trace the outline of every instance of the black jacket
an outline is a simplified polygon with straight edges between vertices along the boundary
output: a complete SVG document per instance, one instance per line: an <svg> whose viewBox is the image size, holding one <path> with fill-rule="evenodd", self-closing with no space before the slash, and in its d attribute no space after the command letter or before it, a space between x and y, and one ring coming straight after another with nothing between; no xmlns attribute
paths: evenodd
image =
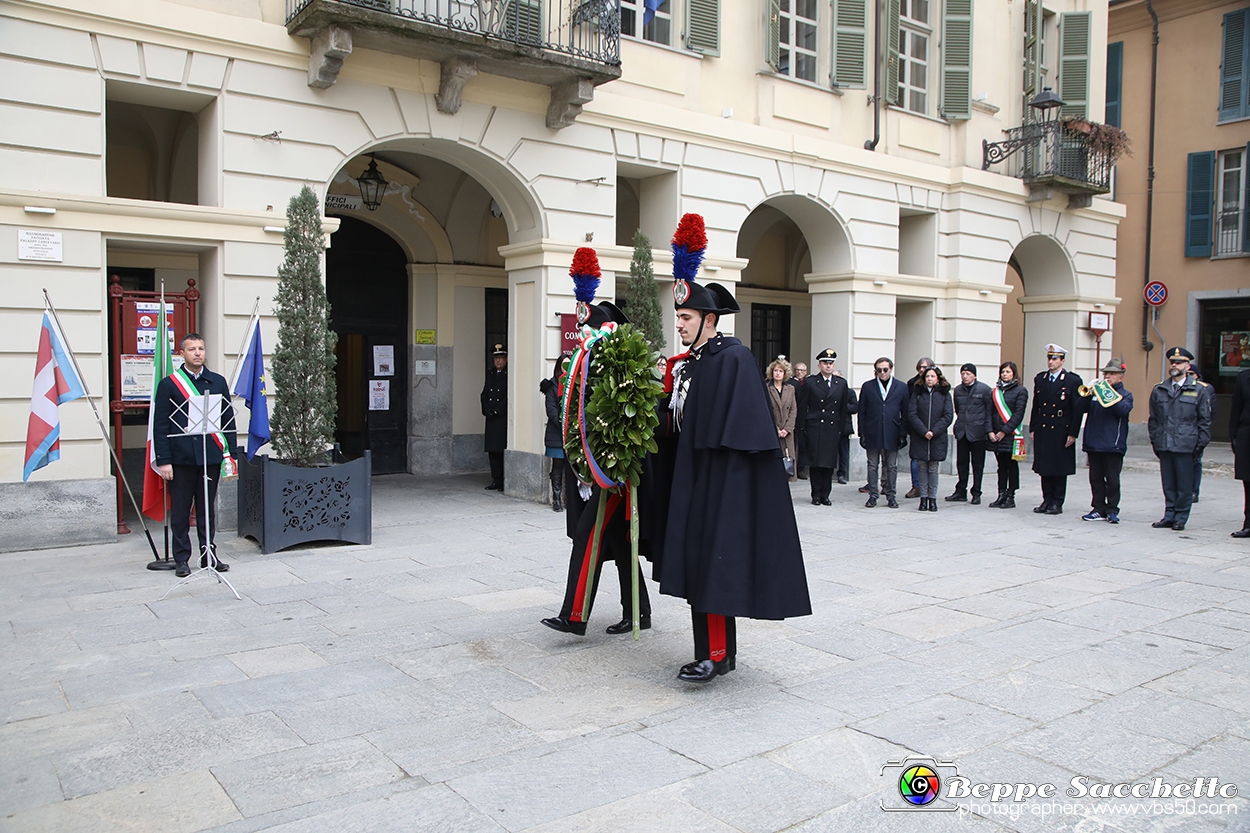
<svg viewBox="0 0 1250 833"><path fill-rule="evenodd" d="M932 389L922 384L911 389L908 406L909 425L911 434L910 455L911 459L922 461L942 461L946 459L948 447L947 430L954 419L953 407L949 384L941 384ZM931 431L934 435L930 440L924 436Z"/></svg>
<svg viewBox="0 0 1250 833"><path fill-rule="evenodd" d="M558 385L550 379L543 379L540 383L540 391L544 394L547 419L544 436L544 448L563 448L563 427L561 421L561 398L558 393Z"/></svg>
<svg viewBox="0 0 1250 833"><path fill-rule="evenodd" d="M826 382L823 376L818 373L806 377L800 391L796 427L801 428L805 435L807 465L820 468L837 468L839 460L839 446L847 419L858 411L858 403L854 392L843 377L834 375Z"/></svg>
<svg viewBox="0 0 1250 833"><path fill-rule="evenodd" d="M858 423L861 447L868 449L897 450L907 436L907 415L909 396L908 387L901 379L892 379L887 396L883 401L878 381L874 378L862 386L858 403Z"/></svg>
<svg viewBox="0 0 1250 833"><path fill-rule="evenodd" d="M1169 380L1155 386L1150 396L1148 425L1152 447L1156 454L1163 452L1194 453L1203 450L1210 440L1211 422L1211 388L1187 376L1177 392Z"/></svg>
<svg viewBox="0 0 1250 833"><path fill-rule="evenodd" d="M1002 432L1006 435L997 442L990 441L987 445L987 449L996 453L1004 453L1013 451L1014 432L1023 423L1028 403L1028 391L1014 380L1002 387L1004 401L1010 412L1010 419L1004 420L993 400L993 391L991 395L991 432L996 433Z"/></svg>
<svg viewBox="0 0 1250 833"><path fill-rule="evenodd" d="M507 445L507 369L501 370L489 369L487 373L483 389L480 396L482 413L485 417L484 448L486 452L503 452Z"/></svg>
<svg viewBox="0 0 1250 833"><path fill-rule="evenodd" d="M1076 445L1066 446L1067 437L1075 438L1080 434L1081 420L1078 390L1082 383L1081 376L1061 368L1055 381L1050 381L1048 370L1035 376L1029 429L1033 436L1033 471L1040 476L1067 476L1075 473Z"/></svg>
<svg viewBox="0 0 1250 833"><path fill-rule="evenodd" d="M210 435L207 441L205 457L205 444L199 436L168 436L180 433L187 426L186 399L170 375L158 383L155 399L155 411L153 421L153 446L156 465L193 465L220 464L223 458L222 450ZM233 457L239 457L237 444L233 408L227 382L223 377L204 368L198 380L190 377L199 394L217 394L222 396L221 422L228 452Z"/></svg>
<svg viewBox="0 0 1250 833"><path fill-rule="evenodd" d="M987 384L975 380L970 387L962 383L955 385L952 391L954 410L957 417L952 432L955 438L974 442L987 441L990 428L990 414L993 409L992 390Z"/></svg>
<svg viewBox="0 0 1250 833"><path fill-rule="evenodd" d="M1250 480L1250 369L1240 371L1234 382L1229 420L1229 436L1231 437L1235 456L1235 477L1239 480Z"/></svg>

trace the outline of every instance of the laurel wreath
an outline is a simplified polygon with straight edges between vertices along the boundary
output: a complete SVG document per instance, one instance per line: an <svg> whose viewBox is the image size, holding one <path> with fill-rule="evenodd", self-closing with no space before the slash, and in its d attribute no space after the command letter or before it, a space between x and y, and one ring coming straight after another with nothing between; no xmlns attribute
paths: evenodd
<svg viewBox="0 0 1250 833"><path fill-rule="evenodd" d="M644 335L631 324L624 324L594 344L588 373L585 406L585 439L596 462L607 478L621 484L639 482L644 455L659 450L653 432L659 421L654 408L663 391L656 365L657 355L652 352ZM574 412L570 417L565 449L568 461L582 482L594 482L583 446L581 420ZM581 399L580 378L569 380L574 387L569 408L577 408Z"/></svg>

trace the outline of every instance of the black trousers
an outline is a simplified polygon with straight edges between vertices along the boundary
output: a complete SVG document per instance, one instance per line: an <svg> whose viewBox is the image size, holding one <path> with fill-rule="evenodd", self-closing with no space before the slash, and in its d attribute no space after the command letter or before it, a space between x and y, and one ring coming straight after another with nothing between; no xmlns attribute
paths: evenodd
<svg viewBox="0 0 1250 833"><path fill-rule="evenodd" d="M488 452L489 461L492 483L502 486L504 482L504 452Z"/></svg>
<svg viewBox="0 0 1250 833"><path fill-rule="evenodd" d="M975 496L981 496L986 449L986 440L976 441L959 438L956 443L958 480L956 487L956 493L965 493L968 484L969 464L971 465L973 479L971 493Z"/></svg>
<svg viewBox="0 0 1250 833"><path fill-rule="evenodd" d="M1044 505L1052 505L1062 508L1066 496L1067 476L1040 476L1041 486Z"/></svg>
<svg viewBox="0 0 1250 833"><path fill-rule="evenodd" d="M1244 502L1244 510L1243 529L1250 529L1250 479L1243 480Z"/></svg>
<svg viewBox="0 0 1250 833"><path fill-rule="evenodd" d="M1190 513L1194 491L1193 480L1193 453L1169 452L1159 452L1162 485L1165 501L1165 510L1164 519L1180 523L1187 523Z"/></svg>
<svg viewBox="0 0 1250 833"><path fill-rule="evenodd" d="M995 455L997 463L997 481L999 493L1010 491L1014 492L1019 490L1019 461L1014 459L1011 451L996 451Z"/></svg>
<svg viewBox="0 0 1250 833"><path fill-rule="evenodd" d="M170 511L169 520L172 536L173 557L176 563L187 563L191 555L190 530L190 506L195 505L198 542L201 550L214 543L217 521L216 496L220 472L220 464L211 464L207 467L209 476L208 498L211 511L206 511L204 488L204 467L195 465L173 465L173 479L169 484ZM206 516L209 522L209 528L206 532Z"/></svg>
<svg viewBox="0 0 1250 833"><path fill-rule="evenodd" d="M847 479L850 442L850 434L843 434L839 442L839 460L836 472L836 476L840 479Z"/></svg>
<svg viewBox="0 0 1250 833"><path fill-rule="evenodd" d="M615 560L620 588L620 599L623 618L632 619L631 547L628 538L628 525L624 497L615 493L606 493L596 488L581 514L571 553L566 590L559 617L576 622L588 622L605 560ZM593 529L597 513L598 501L606 497L604 526L600 536L600 555L591 574L590 564L593 553ZM639 617L650 618L651 609L645 582L639 564ZM582 611L587 583L591 586L589 605Z"/></svg>
<svg viewBox="0 0 1250 833"><path fill-rule="evenodd" d="M734 617L729 617L713 614L700 613L691 609L696 661L708 659L715 661L732 660L736 655L736 625Z"/></svg>
<svg viewBox="0 0 1250 833"><path fill-rule="evenodd" d="M1118 514L1121 494L1120 479L1124 459L1124 455L1111 452L1088 452L1089 466L1089 479L1092 497L1092 510L1103 515Z"/></svg>
<svg viewBox="0 0 1250 833"><path fill-rule="evenodd" d="M809 469L809 481L813 500L825 500L829 499L835 469L812 466Z"/></svg>

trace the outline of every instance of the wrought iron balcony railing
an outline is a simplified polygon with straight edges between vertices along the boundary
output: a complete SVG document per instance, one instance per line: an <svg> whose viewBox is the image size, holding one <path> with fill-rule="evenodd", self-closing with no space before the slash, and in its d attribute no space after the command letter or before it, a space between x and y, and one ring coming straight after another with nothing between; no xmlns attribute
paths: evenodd
<svg viewBox="0 0 1250 833"><path fill-rule="evenodd" d="M573 123L584 104L593 98L593 87L620 77L620 0L286 0L287 32L311 40L308 84L323 89L334 84L344 60L356 47L437 62L442 66L437 108L442 112L457 113L464 84L480 72L547 85L553 92L546 124L555 130Z"/></svg>
<svg viewBox="0 0 1250 833"><path fill-rule="evenodd" d="M1030 201L1048 199L1056 192L1068 194L1070 207L1087 206L1092 195L1109 193L1113 158L1111 150L1098 145L1089 134L1062 121L1048 121L1029 124L1007 130L1008 138L1001 142L983 142L983 170L990 170L993 165L1002 165L1000 173L1024 180L1030 187Z"/></svg>
<svg viewBox="0 0 1250 833"><path fill-rule="evenodd" d="M333 0L338 3L380 12L457 32L480 36L503 43L536 48L614 66L620 64L620 16L618 0ZM287 25L316 0L286 0Z"/></svg>

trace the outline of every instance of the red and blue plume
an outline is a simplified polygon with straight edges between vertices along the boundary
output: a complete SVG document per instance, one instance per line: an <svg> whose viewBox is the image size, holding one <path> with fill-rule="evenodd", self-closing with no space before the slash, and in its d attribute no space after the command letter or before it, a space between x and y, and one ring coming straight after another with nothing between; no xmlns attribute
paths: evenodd
<svg viewBox="0 0 1250 833"><path fill-rule="evenodd" d="M704 221L701 215L687 212L682 218L672 239L673 263L673 276L675 280L693 280L704 258L707 242Z"/></svg>
<svg viewBox="0 0 1250 833"><path fill-rule="evenodd" d="M574 285L574 292L576 299L588 304L594 301L597 289L600 283L601 272L596 252L592 247L581 247L576 250L570 270Z"/></svg>

